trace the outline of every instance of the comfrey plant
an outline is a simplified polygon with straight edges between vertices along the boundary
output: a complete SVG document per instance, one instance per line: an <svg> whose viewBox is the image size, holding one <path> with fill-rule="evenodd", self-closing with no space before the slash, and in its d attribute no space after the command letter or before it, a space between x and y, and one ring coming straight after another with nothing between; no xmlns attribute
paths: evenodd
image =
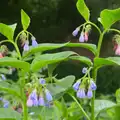
<svg viewBox="0 0 120 120"><path fill-rule="evenodd" d="M0 100L1 104L0 113L2 116L0 114L0 119L33 120L71 120L102 120L100 119L118 120L120 119L119 114L120 107L119 104L119 99L120 89L116 93L116 98L117 103L107 100L95 99L95 95L97 87L96 83L97 77L97 72L100 67L107 65L120 65L120 58L116 57L100 58L100 52L103 39L105 34L113 31L117 33L113 37L113 39L115 55L120 55L120 31L116 29L110 28L114 23L120 20L120 9L110 10L106 9L101 12L100 15L99 21L103 27L103 31L95 24L90 21L90 12L85 3L84 0L78 0L76 5L79 12L83 17L85 19L85 23L77 27L73 32L73 36L79 35L79 43L69 43L60 44L44 43L38 44L38 40L27 30L30 24L30 17L21 9L21 21L23 30L16 36L14 34L17 24L9 25L4 24L0 22L0 33L3 34L6 39L0 41L0 88L2 96ZM68 60L76 60L84 63L88 66L82 69L83 77L75 81L75 76L71 75L65 77L57 80L57 75L53 75L53 72L58 65L63 61L67 61ZM62 47L80 47L85 48L91 51L95 55L93 61L87 57L78 55L77 53L70 51L66 51L55 53L47 53L47 51ZM89 36L92 31L92 27L94 27L98 30L99 34L98 44L97 46L93 44L85 43L83 42L89 42ZM14 46L14 50L10 51L6 44L6 42ZM15 76L13 74L17 74L16 80L12 81L8 76L9 75ZM70 97L68 101L66 94L70 95L71 99ZM45 70L48 74L43 74Z"/></svg>

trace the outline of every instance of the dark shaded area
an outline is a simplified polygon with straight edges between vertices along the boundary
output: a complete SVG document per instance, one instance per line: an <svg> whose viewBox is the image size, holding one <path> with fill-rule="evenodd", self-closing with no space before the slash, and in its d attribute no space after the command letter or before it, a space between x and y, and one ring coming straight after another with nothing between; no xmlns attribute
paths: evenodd
<svg viewBox="0 0 120 120"><path fill-rule="evenodd" d="M74 29L82 23L84 22L84 20L79 14L76 8L76 1L78 0L1 0L0 5L0 22L7 24L19 23L18 24L16 32L17 34L22 28L21 29L20 16L20 10L23 9L26 11L31 18L31 26L29 27L29 31L33 33L34 36L36 36L38 42L56 42L54 43L60 42L62 43L67 41L78 42L78 38L73 37L71 34ZM100 69L98 73L98 91L103 91L101 92L108 93L115 92L116 89L120 87L119 80L120 76L119 72L118 72L120 68L116 67L110 67L105 67ZM120 5L120 0L85 0L91 12L91 20L95 22L96 24L100 26L100 23L96 20L99 16L100 11L104 9L105 8L113 9L114 8L118 8ZM59 73L59 77L62 77L66 75L71 74L76 75L76 78L80 77L81 70L84 65L80 65L79 63L73 62L72 63L66 64L61 64L55 71ZM110 36L106 35L103 44L101 51L101 56L105 57L106 56L114 56L114 54L112 51L112 33ZM90 36L90 38L89 42L97 44L98 35L97 31L93 28L93 30ZM81 49L70 49L72 48L66 50L72 50L82 55L85 55L93 59L93 55ZM116 26L119 28L120 27L119 22Z"/></svg>

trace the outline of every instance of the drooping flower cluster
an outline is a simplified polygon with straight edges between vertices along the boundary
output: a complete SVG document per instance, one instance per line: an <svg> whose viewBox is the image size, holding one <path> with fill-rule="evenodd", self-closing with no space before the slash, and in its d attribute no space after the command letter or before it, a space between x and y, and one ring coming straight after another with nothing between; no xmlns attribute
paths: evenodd
<svg viewBox="0 0 120 120"><path fill-rule="evenodd" d="M83 27L81 34L80 32L79 42L87 42L88 41L88 37L91 30L91 25L85 25L87 26ZM80 31L80 27L77 27L72 33L73 36L77 36L79 31Z"/></svg>
<svg viewBox="0 0 120 120"><path fill-rule="evenodd" d="M24 51L28 51L30 49L29 45L29 41L28 41L26 33L23 32L20 36L21 42L21 46L22 46ZM31 37L32 43L32 47L36 47L38 44L35 37L33 36Z"/></svg>
<svg viewBox="0 0 120 120"><path fill-rule="evenodd" d="M119 36L118 34L114 36L113 39L114 46L113 50L114 50L116 55L120 55L120 34Z"/></svg>
<svg viewBox="0 0 120 120"><path fill-rule="evenodd" d="M49 101L50 103L53 99L51 94L49 90L45 88L42 88L38 93L37 89L34 89L30 94L28 97L27 104L27 106L31 107L32 106L47 106L45 105L49 104ZM45 79L41 78L39 80L39 84L43 85L44 86L46 82L45 83Z"/></svg>
<svg viewBox="0 0 120 120"><path fill-rule="evenodd" d="M77 97L80 98L92 98L93 94L92 95L92 91L97 89L97 87L93 80L91 79L88 81L87 81L87 85L84 84L86 81L82 80L78 80L73 86L73 88L77 93Z"/></svg>

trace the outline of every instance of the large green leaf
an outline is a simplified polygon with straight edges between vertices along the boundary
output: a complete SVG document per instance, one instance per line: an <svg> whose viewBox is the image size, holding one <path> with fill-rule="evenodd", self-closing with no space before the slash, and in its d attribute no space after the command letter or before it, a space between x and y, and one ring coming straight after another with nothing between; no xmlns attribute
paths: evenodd
<svg viewBox="0 0 120 120"><path fill-rule="evenodd" d="M101 110L111 107L117 105L113 102L108 100L95 100L95 107L94 105L95 111L95 117L97 117L97 116Z"/></svg>
<svg viewBox="0 0 120 120"><path fill-rule="evenodd" d="M21 115L17 112L9 108L0 108L0 120L21 120Z"/></svg>
<svg viewBox="0 0 120 120"><path fill-rule="evenodd" d="M65 91L72 86L73 83L75 79L75 77L71 75L69 76L68 76L57 81L59 82L55 83L52 83L47 85L47 87L50 91L53 96L55 96L55 95Z"/></svg>
<svg viewBox="0 0 120 120"><path fill-rule="evenodd" d="M120 104L120 88L116 90L116 95L115 93L116 97L117 104Z"/></svg>
<svg viewBox="0 0 120 120"><path fill-rule="evenodd" d="M37 46L35 47L30 47L30 50L24 54L23 59L27 57L32 54L39 52L43 52L49 50L51 50L63 47L67 45L69 43L60 44L46 43L42 43Z"/></svg>
<svg viewBox="0 0 120 120"><path fill-rule="evenodd" d="M95 67L99 67L97 68L107 65L120 65L120 57L109 57L107 58L95 58L94 61Z"/></svg>
<svg viewBox="0 0 120 120"><path fill-rule="evenodd" d="M102 110L97 117L97 120L120 120L120 106L118 105L114 105L116 106L113 106L109 108Z"/></svg>
<svg viewBox="0 0 120 120"><path fill-rule="evenodd" d="M3 57L5 58L0 58L0 66L12 66L12 67L24 69L25 71L29 71L30 67L30 64L26 62L18 60L15 58L7 57Z"/></svg>
<svg viewBox="0 0 120 120"><path fill-rule="evenodd" d="M92 66L93 65L92 61L88 58L83 56L70 56L72 57L68 57L73 60L77 60L86 64L89 66Z"/></svg>
<svg viewBox="0 0 120 120"><path fill-rule="evenodd" d="M31 69L32 71L36 71L45 66L49 64L51 64L55 63L60 62L67 59L69 56L76 54L75 52L70 51L67 51L63 52L49 54L44 54L39 56L34 59L31 65Z"/></svg>
<svg viewBox="0 0 120 120"><path fill-rule="evenodd" d="M80 47L85 48L89 50L93 53L96 54L97 50L96 47L97 46L93 44L81 43L68 43L68 45L67 43L65 47Z"/></svg>
<svg viewBox="0 0 120 120"><path fill-rule="evenodd" d="M88 20L89 22L90 14L89 10L84 1L85 0L78 0L76 5L79 12L87 22Z"/></svg>
<svg viewBox="0 0 120 120"><path fill-rule="evenodd" d="M19 98L21 98L20 93L20 89L18 85L14 84L10 84L5 81L1 81L0 84L0 90L3 91L4 91L10 94Z"/></svg>
<svg viewBox="0 0 120 120"><path fill-rule="evenodd" d="M14 32L14 30L9 26L5 24L1 23L0 24L0 33L2 34L10 40L13 40Z"/></svg>
<svg viewBox="0 0 120 120"><path fill-rule="evenodd" d="M107 29L111 27L114 23L120 20L120 8L114 10L110 10L106 9L101 12L100 16L101 18L101 22L105 29Z"/></svg>
<svg viewBox="0 0 120 120"><path fill-rule="evenodd" d="M30 17L23 11L25 10L21 10L21 20L24 31L25 30L29 27L30 21Z"/></svg>
<svg viewBox="0 0 120 120"><path fill-rule="evenodd" d="M17 24L17 23L13 24L8 26L11 27L13 31L14 32L16 28Z"/></svg>

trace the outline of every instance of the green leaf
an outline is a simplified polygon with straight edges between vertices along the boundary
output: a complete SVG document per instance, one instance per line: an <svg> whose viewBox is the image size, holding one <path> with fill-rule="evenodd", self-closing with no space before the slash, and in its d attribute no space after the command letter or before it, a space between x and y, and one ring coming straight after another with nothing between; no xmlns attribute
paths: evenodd
<svg viewBox="0 0 120 120"><path fill-rule="evenodd" d="M109 57L107 58L95 58L94 61L95 67L99 67L97 68L107 65L120 65L120 57Z"/></svg>
<svg viewBox="0 0 120 120"><path fill-rule="evenodd" d="M108 100L95 100L95 107L94 105L95 111L95 117L97 117L97 116L101 110L111 107L117 105L113 102Z"/></svg>
<svg viewBox="0 0 120 120"><path fill-rule="evenodd" d="M118 89L117 89L115 94L116 98L117 104L120 104L120 88Z"/></svg>
<svg viewBox="0 0 120 120"><path fill-rule="evenodd" d="M120 120L120 106L119 105L115 105L115 106L102 110L97 117L97 120Z"/></svg>
<svg viewBox="0 0 120 120"><path fill-rule="evenodd" d="M25 71L29 71L30 67L30 64L26 62L18 60L15 58L7 57L3 57L5 58L0 58L0 66L12 66L12 67L24 69Z"/></svg>
<svg viewBox="0 0 120 120"><path fill-rule="evenodd" d="M106 9L102 11L100 15L101 19L101 22L104 28L107 29L111 27L114 23L120 20L120 8L114 10L110 10Z"/></svg>
<svg viewBox="0 0 120 120"><path fill-rule="evenodd" d="M16 28L17 24L17 23L13 24L8 26L11 27L13 31L14 32Z"/></svg>
<svg viewBox="0 0 120 120"><path fill-rule="evenodd" d="M0 120L21 120L21 115L17 112L9 108L0 108Z"/></svg>
<svg viewBox="0 0 120 120"><path fill-rule="evenodd" d="M90 14L89 10L84 1L85 0L78 0L76 5L79 12L87 22L88 20L89 22Z"/></svg>
<svg viewBox="0 0 120 120"><path fill-rule="evenodd" d="M71 75L69 76L68 76L57 81L59 82L56 83L48 84L47 87L50 91L53 96L54 96L59 93L66 91L67 89L71 87L75 79L75 77Z"/></svg>
<svg viewBox="0 0 120 120"><path fill-rule="evenodd" d="M29 27L30 21L30 17L23 11L25 10L21 10L21 20L24 31L25 30Z"/></svg>
<svg viewBox="0 0 120 120"><path fill-rule="evenodd" d="M0 89L1 91L5 91L6 92L19 98L21 98L20 94L20 90L17 84L10 84L5 81L1 81L0 84Z"/></svg>
<svg viewBox="0 0 120 120"><path fill-rule="evenodd" d="M93 65L92 61L88 58L83 56L70 56L69 58L73 60L77 60L86 64L89 66L92 66Z"/></svg>
<svg viewBox="0 0 120 120"><path fill-rule="evenodd" d="M30 50L24 54L23 59L29 56L30 55L31 55L38 52L42 52L55 49L63 47L67 45L69 43L60 44L46 43L42 43L37 46L35 47L30 47Z"/></svg>
<svg viewBox="0 0 120 120"><path fill-rule="evenodd" d="M14 30L9 26L5 24L1 23L0 24L0 33L2 34L10 40L13 40L14 32Z"/></svg>
<svg viewBox="0 0 120 120"><path fill-rule="evenodd" d="M76 54L75 52L69 51L64 51L66 52L62 52L50 54L44 54L39 56L34 59L31 65L31 69L32 71L36 71L45 66L49 64L51 64L55 63L60 62L67 59L69 56Z"/></svg>
<svg viewBox="0 0 120 120"><path fill-rule="evenodd" d="M85 48L89 50L94 54L96 54L97 50L96 47L97 46L93 44L81 43L68 43L68 45L67 43L65 47L80 47Z"/></svg>

